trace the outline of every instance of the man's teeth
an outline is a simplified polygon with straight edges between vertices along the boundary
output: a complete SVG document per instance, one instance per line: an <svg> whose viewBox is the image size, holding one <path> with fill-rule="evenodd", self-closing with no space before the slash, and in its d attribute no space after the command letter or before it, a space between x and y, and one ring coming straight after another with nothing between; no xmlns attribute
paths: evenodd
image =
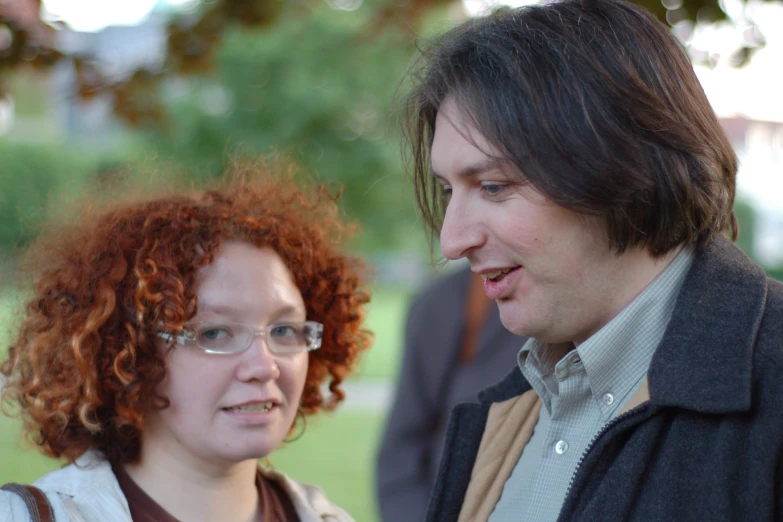
<svg viewBox="0 0 783 522"><path fill-rule="evenodd" d="M225 408L226 411L231 412L266 412L272 409L274 403L270 401L266 402L261 402L248 404L236 407Z"/></svg>
<svg viewBox="0 0 783 522"><path fill-rule="evenodd" d="M511 271L511 267L507 269L500 270L489 272L483 273L482 276L484 280L489 279L493 279L505 274Z"/></svg>

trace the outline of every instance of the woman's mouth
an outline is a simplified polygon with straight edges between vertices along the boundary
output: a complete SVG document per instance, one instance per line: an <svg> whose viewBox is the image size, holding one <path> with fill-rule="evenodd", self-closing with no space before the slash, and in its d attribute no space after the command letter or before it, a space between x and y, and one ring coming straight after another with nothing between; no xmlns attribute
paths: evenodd
<svg viewBox="0 0 783 522"><path fill-rule="evenodd" d="M263 402L257 402L249 403L237 406L222 408L224 411L232 413L260 413L267 412L273 409L277 405L272 401L267 401Z"/></svg>

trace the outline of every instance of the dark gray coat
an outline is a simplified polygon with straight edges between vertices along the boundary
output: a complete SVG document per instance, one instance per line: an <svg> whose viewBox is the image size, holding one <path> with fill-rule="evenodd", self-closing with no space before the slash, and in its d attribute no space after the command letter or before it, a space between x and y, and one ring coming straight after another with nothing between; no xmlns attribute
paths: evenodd
<svg viewBox="0 0 783 522"><path fill-rule="evenodd" d="M473 401L480 390L502 378L515 363L517 353L526 340L509 333L501 324L497 307L492 304L478 337L476 358L467 365L458 363L462 345L466 300L471 275L469 269L464 269L440 279L419 294L411 306L405 333L405 351L394 404L388 419L378 457L376 478L379 508L384 522L420 522L424 517L445 436L449 411L458 403Z"/></svg>
<svg viewBox="0 0 783 522"><path fill-rule="evenodd" d="M558 521L629 521L758 522L783 520L783 284L770 279L737 248L720 237L697 256L680 293L672 319L653 358L648 374L650 400L612 421L588 447L575 474ZM531 388L516 367L501 383L480 393L480 404L458 405L452 413L438 476L428 509L427 522L457 521L491 403L506 400Z"/></svg>

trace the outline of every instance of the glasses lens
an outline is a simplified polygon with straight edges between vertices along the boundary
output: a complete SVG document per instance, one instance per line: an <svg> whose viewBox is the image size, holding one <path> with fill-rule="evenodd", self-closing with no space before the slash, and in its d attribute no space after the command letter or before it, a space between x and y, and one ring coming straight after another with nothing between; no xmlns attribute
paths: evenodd
<svg viewBox="0 0 783 522"><path fill-rule="evenodd" d="M305 325L297 323L282 323L271 325L268 330L268 338L271 350L280 353L287 353L307 350L308 346L308 340Z"/></svg>
<svg viewBox="0 0 783 522"><path fill-rule="evenodd" d="M269 345L271 350L276 353L293 353L316 349L320 347L322 326L318 323L312 322L305 322L303 323L282 323L270 326L268 330Z"/></svg>
<svg viewBox="0 0 783 522"><path fill-rule="evenodd" d="M217 324L205 324L198 327L195 340L199 347L209 352L226 353L231 353L243 350L248 345L248 338L252 336L252 329L241 325Z"/></svg>

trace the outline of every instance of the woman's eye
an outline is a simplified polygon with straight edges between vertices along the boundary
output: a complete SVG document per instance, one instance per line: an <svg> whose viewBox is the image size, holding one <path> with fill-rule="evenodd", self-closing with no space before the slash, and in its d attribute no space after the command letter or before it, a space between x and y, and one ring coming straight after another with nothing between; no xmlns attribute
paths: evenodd
<svg viewBox="0 0 783 522"><path fill-rule="evenodd" d="M288 337L297 336L298 332L297 328L291 325L279 325L272 328L270 334L275 337Z"/></svg>
<svg viewBox="0 0 783 522"><path fill-rule="evenodd" d="M451 197L452 193L452 191L451 187L445 186L441 186L440 189L440 198L444 201L449 201Z"/></svg>
<svg viewBox="0 0 783 522"><path fill-rule="evenodd" d="M220 340L231 336L230 330L224 327L209 327L211 328L202 329L198 334L200 339L211 341Z"/></svg>

